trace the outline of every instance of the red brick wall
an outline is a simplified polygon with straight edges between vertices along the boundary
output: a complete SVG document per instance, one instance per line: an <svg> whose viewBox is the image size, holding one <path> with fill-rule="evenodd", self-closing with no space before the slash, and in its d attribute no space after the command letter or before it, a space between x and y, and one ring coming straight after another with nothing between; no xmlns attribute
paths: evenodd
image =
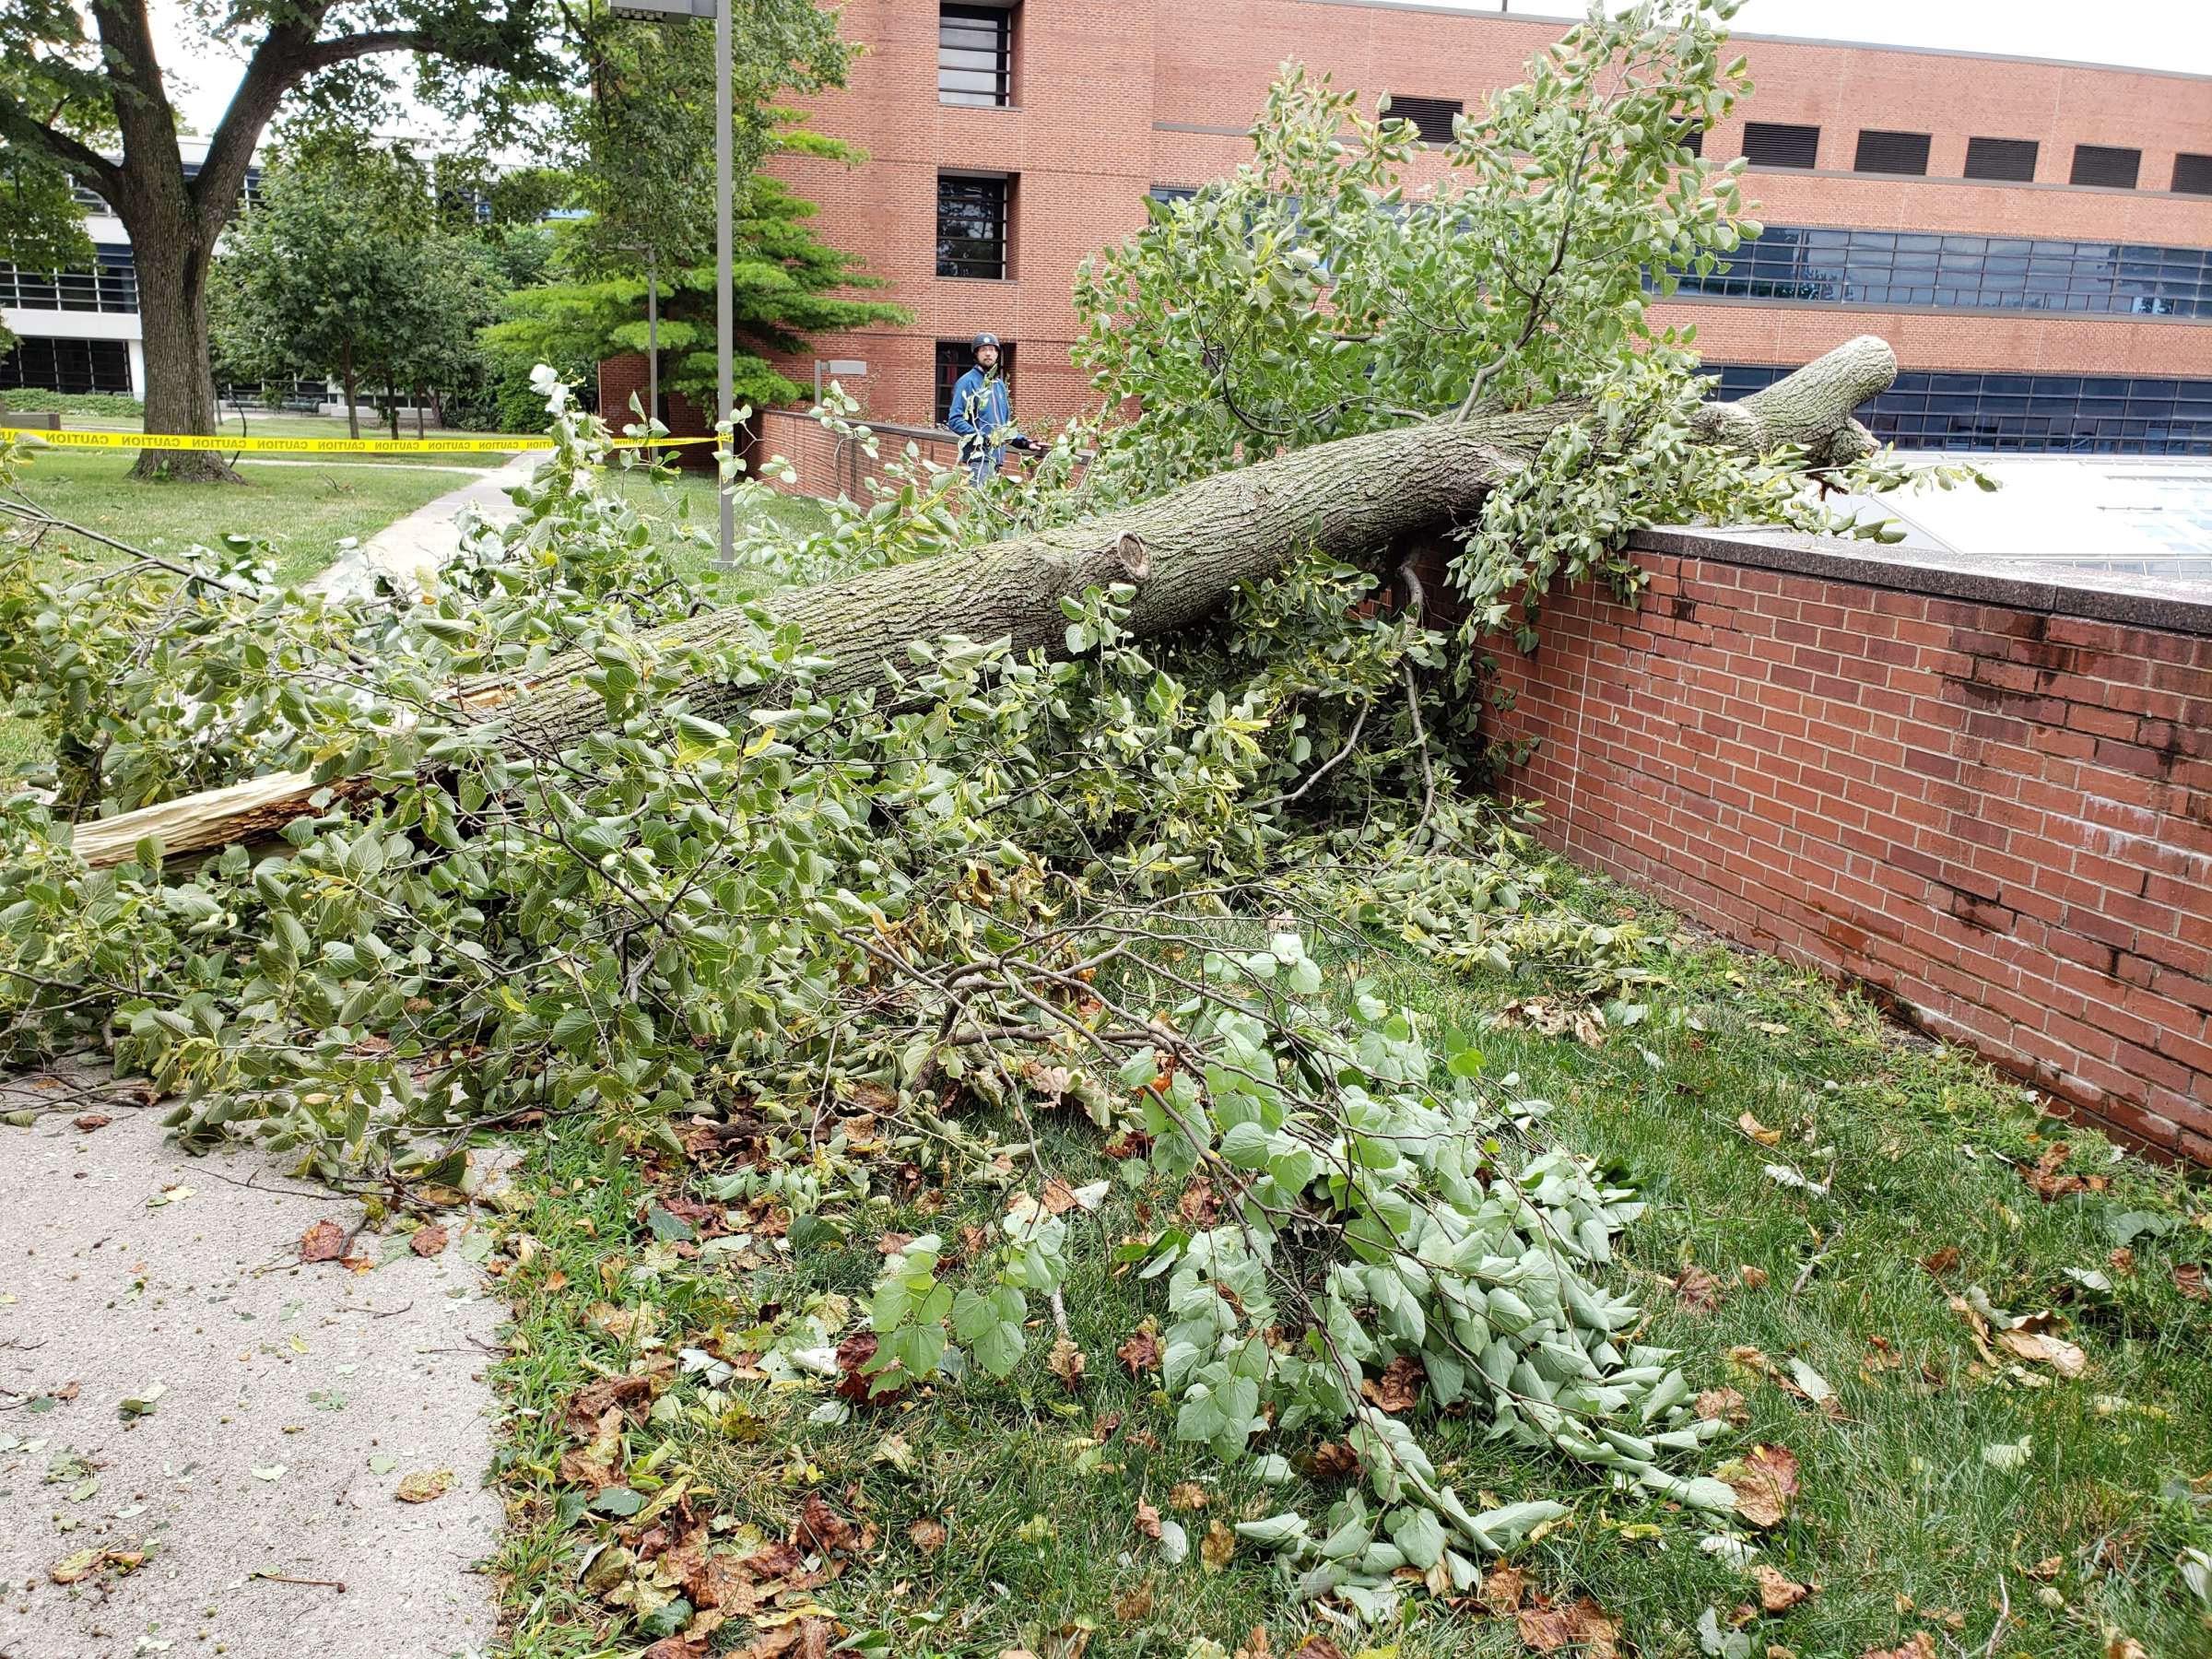
<svg viewBox="0 0 2212 1659"><path fill-rule="evenodd" d="M886 431L877 432L878 455L873 460L854 445L842 443L818 421L799 411L766 410L755 416L754 439L747 458L754 475L784 493L833 499L842 493L865 505L873 500L865 484L885 480L884 463L903 457L910 442L938 465L950 466L957 462L957 441L949 432L926 436ZM795 477L770 477L759 470L763 462L777 455L790 463Z"/></svg>
<svg viewBox="0 0 2212 1659"><path fill-rule="evenodd" d="M2212 1163L2212 606L2137 602L2015 582L1686 536L1653 535L1642 557L1651 585L1633 608L1584 588L1547 604L1536 653L1497 653L1511 706L1492 719L1498 736L1538 740L1511 788L1547 806L1547 841L1568 855L1649 890L1734 939L1860 981L1916 1025L1966 1043L2101 1124L2163 1151Z"/></svg>

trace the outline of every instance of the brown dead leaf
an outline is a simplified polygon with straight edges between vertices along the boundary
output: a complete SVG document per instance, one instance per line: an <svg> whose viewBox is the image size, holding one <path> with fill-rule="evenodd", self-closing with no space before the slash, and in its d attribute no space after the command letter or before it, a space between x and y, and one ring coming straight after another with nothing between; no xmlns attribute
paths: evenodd
<svg viewBox="0 0 2212 1659"><path fill-rule="evenodd" d="M1549 1653L1570 1647L1578 1648L1582 1659L1618 1659L1620 1624L1586 1595L1568 1606L1554 1606L1539 1595L1533 1604L1516 1614L1516 1627L1523 1643L1535 1653Z"/></svg>
<svg viewBox="0 0 2212 1659"><path fill-rule="evenodd" d="M877 1374L865 1374L863 1369L873 1359L878 1347L878 1338L870 1331L854 1331L841 1339L834 1354L840 1376L833 1392L840 1397L858 1403L888 1403L905 1391L906 1382ZM880 1382L884 1384L880 1393L870 1392Z"/></svg>
<svg viewBox="0 0 2212 1659"><path fill-rule="evenodd" d="M1162 1524L1160 1512L1141 1497L1135 1504L1135 1518L1136 1528L1145 1536L1156 1540L1161 1537Z"/></svg>
<svg viewBox="0 0 2212 1659"><path fill-rule="evenodd" d="M582 1387L570 1401L566 1415L566 1427L575 1438L588 1440L598 1431L600 1422L609 1406L619 1406L627 1414L650 1400L654 1378L646 1374L629 1374L599 1379Z"/></svg>
<svg viewBox="0 0 2212 1659"><path fill-rule="evenodd" d="M825 1555L852 1554L857 1550L860 1536L852 1524L837 1514L818 1493L808 1493L802 1501L800 1516L794 1525L790 1542L794 1550Z"/></svg>
<svg viewBox="0 0 2212 1659"><path fill-rule="evenodd" d="M682 1636L671 1635L654 1642L639 1655L637 1659L704 1659L708 1650L704 1636L695 1641Z"/></svg>
<svg viewBox="0 0 2212 1659"><path fill-rule="evenodd" d="M2133 1638L2115 1632L2108 1641L2106 1649L2106 1659L2149 1659L2149 1655L2140 1642Z"/></svg>
<svg viewBox="0 0 2212 1659"><path fill-rule="evenodd" d="M2089 1182L2080 1177L2060 1172L2074 1150L2070 1145L2062 1143L2048 1147L2033 1169L2022 1168L2019 1172L2024 1182L2046 1203L2059 1197L2088 1190Z"/></svg>
<svg viewBox="0 0 2212 1659"><path fill-rule="evenodd" d="M1770 1615L1786 1612L1806 1599L1812 1593L1811 1586L1792 1581L1775 1568L1763 1563L1753 1565L1753 1575L1759 1585L1761 1609Z"/></svg>
<svg viewBox="0 0 2212 1659"><path fill-rule="evenodd" d="M2171 1277L2175 1287L2185 1299L2200 1301L2212 1300L2212 1288L2207 1288L2205 1265L2201 1263L2177 1263L2171 1268Z"/></svg>
<svg viewBox="0 0 2212 1659"><path fill-rule="evenodd" d="M2132 1276L2136 1270L2136 1258L2131 1247L2123 1246L2113 1250L2108 1256L2108 1265L2115 1276Z"/></svg>
<svg viewBox="0 0 2212 1659"><path fill-rule="evenodd" d="M432 1471L418 1471L403 1477L394 1488L394 1500L411 1504L420 1504L432 1501L443 1496L453 1484L453 1473L450 1468Z"/></svg>
<svg viewBox="0 0 2212 1659"><path fill-rule="evenodd" d="M1233 1530L1219 1519L1211 1521L1199 1548L1205 1571L1218 1573L1224 1569L1235 1553L1237 1542Z"/></svg>
<svg viewBox="0 0 2212 1659"><path fill-rule="evenodd" d="M1679 1306L1690 1312L1708 1312L1717 1307L1722 1300L1723 1287L1720 1279L1698 1264L1692 1263L1685 1266L1674 1282Z"/></svg>
<svg viewBox="0 0 2212 1659"><path fill-rule="evenodd" d="M1859 1659L1937 1659L1938 1652L1933 1634L1924 1630L1916 1632L1902 1644L1892 1650L1867 1649L1862 1654Z"/></svg>
<svg viewBox="0 0 2212 1659"><path fill-rule="evenodd" d="M1147 1320L1147 1325L1140 1328L1116 1349L1117 1356L1134 1378L1148 1371L1158 1371L1160 1365L1161 1354L1157 1334Z"/></svg>
<svg viewBox="0 0 2212 1659"><path fill-rule="evenodd" d="M1151 1581L1147 1579L1117 1597L1112 1606L1116 1620L1123 1623L1135 1623L1148 1617L1154 1606L1155 1595Z"/></svg>
<svg viewBox="0 0 2212 1659"><path fill-rule="evenodd" d="M1771 1147L1778 1145L1782 1137L1782 1129L1766 1127L1748 1111L1739 1115L1737 1122L1739 1129L1757 1143Z"/></svg>
<svg viewBox="0 0 2212 1659"><path fill-rule="evenodd" d="M1737 1274L1740 1281L1747 1289L1763 1288L1770 1281L1770 1277L1766 1270L1747 1264L1738 1265Z"/></svg>
<svg viewBox="0 0 2212 1659"><path fill-rule="evenodd" d="M1077 1207L1079 1203L1073 1191L1063 1178L1054 1175L1046 1182L1043 1191L1042 1200L1044 1207L1053 1216L1061 1216Z"/></svg>
<svg viewBox="0 0 2212 1659"><path fill-rule="evenodd" d="M1960 1259L1960 1253L1957 1248L1947 1246L1922 1259L1921 1265L1933 1277L1941 1278L1956 1268Z"/></svg>
<svg viewBox="0 0 2212 1659"><path fill-rule="evenodd" d="M1325 1637L1316 1634L1306 1637L1290 1653L1289 1659L1346 1659L1342 1649Z"/></svg>
<svg viewBox="0 0 2212 1659"><path fill-rule="evenodd" d="M1359 1465L1357 1453L1346 1442L1326 1441L1317 1448L1312 1456L1311 1473L1315 1479L1336 1479L1352 1477L1358 1474Z"/></svg>
<svg viewBox="0 0 2212 1659"><path fill-rule="evenodd" d="M1697 1402L1697 1410L1700 1417L1723 1420L1737 1426L1744 1426L1748 1420L1747 1406L1744 1395L1735 1388L1724 1386L1701 1392Z"/></svg>
<svg viewBox="0 0 2212 1659"><path fill-rule="evenodd" d="M1992 1332L1992 1338L2001 1348L2025 1361L2049 1365L2063 1377L2072 1379L2081 1377L2088 1368L2086 1354L2077 1344L2051 1334L2047 1328L2053 1316L2038 1313L2016 1327Z"/></svg>
<svg viewBox="0 0 2212 1659"><path fill-rule="evenodd" d="M1777 1525L1787 1512L1789 1500L1798 1489L1798 1462L1785 1447L1759 1444L1746 1458L1721 1467L1715 1475L1737 1493L1737 1513L1753 1524L1764 1527Z"/></svg>
<svg viewBox="0 0 2212 1659"><path fill-rule="evenodd" d="M1194 1512L1205 1509L1210 1500L1209 1494L1204 1487L1194 1482L1182 1482L1175 1485L1171 1491L1170 1498L1171 1506L1179 1511Z"/></svg>
<svg viewBox="0 0 2212 1659"><path fill-rule="evenodd" d="M109 1125L113 1122L113 1118L108 1114L98 1112L86 1112L73 1120L74 1124L78 1130L90 1133Z"/></svg>
<svg viewBox="0 0 2212 1659"><path fill-rule="evenodd" d="M886 1258L898 1254L912 1242L913 1235L902 1232L887 1230L879 1236L876 1247L879 1255Z"/></svg>
<svg viewBox="0 0 2212 1659"><path fill-rule="evenodd" d="M1177 1208L1183 1220L1194 1229L1204 1230L1212 1228L1218 1219L1220 1205L1211 1182L1203 1176L1194 1176L1179 1197Z"/></svg>
<svg viewBox="0 0 2212 1659"><path fill-rule="evenodd" d="M1501 1565L1492 1569L1483 1581L1477 1592L1477 1598L1492 1616L1501 1618L1519 1610L1526 1590L1526 1575L1524 1570L1515 1566Z"/></svg>
<svg viewBox="0 0 2212 1659"><path fill-rule="evenodd" d="M299 1253L301 1263L316 1263L337 1260L344 1255L347 1243L347 1232L336 1222L326 1219L313 1224L301 1236L299 1241Z"/></svg>
<svg viewBox="0 0 2212 1659"><path fill-rule="evenodd" d="M1363 1397L1382 1411L1394 1414L1410 1411L1418 1406L1426 1371L1418 1359L1403 1355L1390 1362L1379 1377L1362 1379L1360 1389Z"/></svg>
<svg viewBox="0 0 2212 1659"><path fill-rule="evenodd" d="M920 1553L926 1557L934 1555L945 1546L948 1535L947 1527L937 1519L924 1517L914 1522L908 1529L910 1539Z"/></svg>
<svg viewBox="0 0 2212 1659"><path fill-rule="evenodd" d="M2056 1579L2064 1569L2065 1561L2063 1557L2053 1556L2041 1560L2027 1570L2027 1576L2047 1582Z"/></svg>
<svg viewBox="0 0 2212 1659"><path fill-rule="evenodd" d="M422 1257L436 1257L447 1247L448 1235L444 1227L433 1223L418 1228L410 1238L409 1248L415 1255Z"/></svg>
<svg viewBox="0 0 2212 1659"><path fill-rule="evenodd" d="M1060 1380L1071 1393L1080 1388L1087 1364L1087 1356L1071 1338L1062 1336L1056 1339L1047 1361L1047 1369Z"/></svg>

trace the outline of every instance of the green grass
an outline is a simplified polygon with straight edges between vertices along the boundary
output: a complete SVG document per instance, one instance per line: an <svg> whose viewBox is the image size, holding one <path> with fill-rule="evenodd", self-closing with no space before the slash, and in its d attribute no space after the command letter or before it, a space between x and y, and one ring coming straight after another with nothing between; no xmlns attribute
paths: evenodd
<svg viewBox="0 0 2212 1659"><path fill-rule="evenodd" d="M267 437L346 439L352 435L340 418L250 410L241 418L238 411L226 409L217 426L220 434ZM512 453L493 452L439 452L416 454L344 455L329 458L356 467L365 463L378 467L430 465L481 470L500 465ZM135 432L143 430L143 418L72 411L63 414L62 424L67 430ZM420 436L483 439L496 434L454 430L429 424ZM363 418L359 436L366 441L391 437L388 425ZM402 418L399 437L408 441L418 437L411 418ZM241 466L267 465L271 458L241 455ZM6 424L10 417L0 416L0 424ZM274 457L290 461L308 457ZM124 452L134 461L136 452Z"/></svg>
<svg viewBox="0 0 2212 1659"><path fill-rule="evenodd" d="M711 476L665 468L632 467L610 467L606 475L612 488L643 510L656 513L678 526L678 551L689 575L704 575L713 566L718 524L714 481ZM748 524L773 523L794 534L806 534L827 526L828 510L816 500L774 494L757 497L742 511L737 528L741 535Z"/></svg>
<svg viewBox="0 0 2212 1659"><path fill-rule="evenodd" d="M134 481L127 477L135 456L130 452L47 452L23 465L15 489L49 513L153 553L175 553L233 533L265 538L276 551L278 573L287 580L305 577L329 564L343 538L366 536L468 480L456 474L414 467L256 466L245 468L241 484ZM53 554L77 553L100 561L121 558L88 539L55 535L44 546Z"/></svg>
<svg viewBox="0 0 2212 1659"><path fill-rule="evenodd" d="M2158 1657L2212 1653L2212 1628L2175 1571L2181 1547L2212 1546L2206 1511L2161 1488L2212 1477L2212 1316L2172 1283L2171 1265L2212 1253L2212 1214L2200 1189L2035 1114L2020 1090L1959 1053L1901 1035L1861 1002L1775 962L1685 944L1647 1019L1593 1048L1522 1027L1484 1030L1487 1075L1502 1100L1548 1100L1547 1133L1638 1183L1653 1208L1630 1232L1615 1276L1647 1305L1650 1339L1678 1347L1694 1386L1739 1388L1748 1421L1711 1448L1710 1463L1779 1443L1802 1462L1802 1492L1756 1559L1820 1589L1794 1612L1750 1621L1751 1653L1848 1659L1930 1630L1939 1653L2094 1656L2121 1632ZM635 1489L688 1477L692 1512L721 1517L731 1539L781 1538L809 1491L876 1535L867 1552L813 1599L908 1657L1066 1652L1065 1631L1089 1629L1089 1655L1181 1657L1197 1637L1236 1647L1265 1624L1279 1655L1315 1628L1249 1546L1221 1573L1164 1565L1133 1524L1142 1497L1202 1535L1207 1521L1326 1507L1332 1490L1301 1483L1276 1490L1171 1440L1167 1402L1115 1362L1114 1350L1162 1299L1109 1265L1111 1248L1175 1194L1122 1194L1088 1220L1065 1302L1089 1371L1073 1397L1031 1356L1006 1386L980 1382L817 1423L824 1392L738 1380L716 1410L689 1378L628 1439ZM579 1385L650 1352L715 1347L734 1354L823 1296L842 1296L856 1318L886 1232L958 1234L1003 1214L1005 1194L941 1182L929 1155L886 1151L867 1162L877 1198L831 1212L849 1241L808 1244L754 1270L695 1269L652 1247L641 1217L653 1197L697 1191L701 1171L643 1145L636 1124L551 1126L530 1151L516 1224L544 1248L512 1277L518 1353L495 1371L508 1411L500 1465L514 1525L500 1559L513 1654L555 1659L627 1650L577 1582L578 1551L610 1525L561 1506L562 1408ZM1644 1496L1606 1493L1572 1465L1487 1441L1475 1418L1425 1424L1441 1474L1465 1494L1562 1498L1576 1512L1515 1555L1537 1586L1598 1601L1641 1655L1697 1654L1700 1613L1758 1601L1752 1580L1697 1547L1708 1526ZM2015 1312L2053 1307L2089 1360L2081 1381L1989 1371L1947 1300L1973 1283ZM1477 1030L1528 984L1452 979L1382 952L1338 965L1441 1023ZM1405 1629L1367 1639L1401 1659L1523 1652L1510 1619L1420 1601ZM1096 1131L1074 1118L1039 1124L1044 1165L1077 1184L1110 1173ZM1833 1417L1729 1361L1732 1347L1811 1364L1835 1391ZM2041 1202L2018 1170L2058 1140L2105 1189ZM600 1302L657 1311L650 1351L595 1328L586 1310ZM2136 1238L2133 1274L2111 1267L2112 1221L2132 1210L2173 1225ZM1724 1282L1717 1308L1684 1308L1668 1282L1694 1262ZM1764 1166L1785 1163L1833 1184L1824 1199L1776 1184ZM1168 1495L1182 1481L1204 1486L1208 1507L1177 1516ZM950 1543L926 1555L909 1537L917 1520L944 1524ZM2066 1267L2109 1271L2110 1295L2082 1293ZM2028 1440L2019 1467L1994 1467L1983 1449ZM1742 1112L1783 1134L1770 1148L1737 1129ZM1628 898L1594 882L1582 900L1608 910ZM1948 1248L1959 1262L1940 1281L1921 1261Z"/></svg>

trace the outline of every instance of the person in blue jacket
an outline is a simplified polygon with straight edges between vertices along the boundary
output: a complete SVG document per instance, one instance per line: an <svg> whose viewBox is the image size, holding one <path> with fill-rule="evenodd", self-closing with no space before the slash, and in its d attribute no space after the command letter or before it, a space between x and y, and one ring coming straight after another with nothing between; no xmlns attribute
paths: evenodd
<svg viewBox="0 0 2212 1659"><path fill-rule="evenodd" d="M983 484L1002 465L1007 444L995 440L1014 425L1008 389L999 371L1000 343L994 334L978 334L971 345L977 363L955 383L947 424L959 438L959 456L976 484ZM1017 431L1011 439L1012 446L1027 451L1038 446Z"/></svg>

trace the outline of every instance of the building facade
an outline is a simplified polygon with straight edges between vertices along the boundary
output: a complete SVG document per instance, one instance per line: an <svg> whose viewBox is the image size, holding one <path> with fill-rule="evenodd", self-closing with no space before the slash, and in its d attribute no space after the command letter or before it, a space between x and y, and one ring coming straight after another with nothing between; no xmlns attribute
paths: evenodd
<svg viewBox="0 0 2212 1659"><path fill-rule="evenodd" d="M1991 55L1740 36L1756 95L1699 140L1708 159L1747 158L1747 190L1767 231L1728 270L1651 311L1654 324L1698 324L1698 343L1731 395L1754 388L1855 333L1877 333L1896 346L1903 375L1866 413L1878 433L1911 447L2212 453L2212 78ZM1005 339L1018 414L1032 423L1081 407L1088 389L1068 356L1078 328L1069 294L1077 262L1142 227L1147 195L1174 196L1227 174L1250 154L1245 134L1279 65L1294 58L1445 136L1455 111L1474 110L1573 20L1455 10L1395 0L843 0L846 34L862 48L846 88L814 100L812 123L866 152L857 168L789 155L776 168L822 208L817 229L888 279L915 324L819 339L818 357L864 360L868 371L845 382L877 420L934 425L976 331ZM810 359L785 370L810 383Z"/></svg>

